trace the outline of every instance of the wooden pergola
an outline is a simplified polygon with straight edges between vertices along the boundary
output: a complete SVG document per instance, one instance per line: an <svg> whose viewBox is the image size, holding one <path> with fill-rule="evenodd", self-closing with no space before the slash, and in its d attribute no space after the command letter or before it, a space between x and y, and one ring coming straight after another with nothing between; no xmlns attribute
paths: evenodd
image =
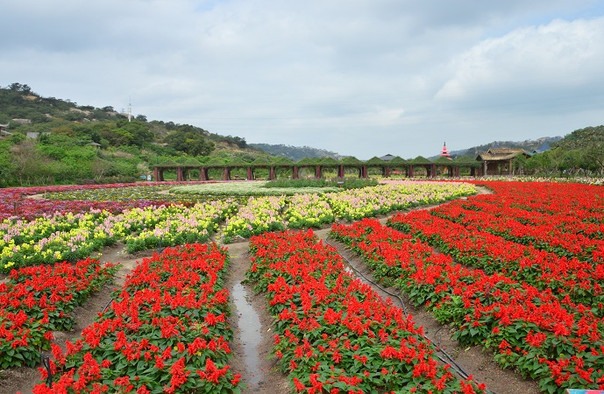
<svg viewBox="0 0 604 394"><path fill-rule="evenodd" d="M308 169L314 178L323 178L325 170L335 170L338 178L344 178L347 170L354 170L359 178L369 178L369 169L377 170L383 177L391 177L395 170L409 178L417 177L417 169L425 169L426 177L433 178L441 174L451 177L459 177L461 169L469 169L470 176L479 176L483 175L479 161L457 160L448 160L444 161L440 159L433 161L420 156L411 160L405 160L399 157L394 157L389 160L384 160L376 157L364 162L353 158L340 161L333 159L314 160L306 159L296 163L279 162L273 163L258 161L251 163L231 162L233 163L210 162L203 164L196 161L188 161L184 163L168 162L160 164L154 166L154 179L158 181L164 181L164 171L176 171L176 181L183 181L187 179L187 174L193 170L199 171L199 180L204 181L211 180L209 170L219 171L221 180L232 180L231 171L235 169L244 169L247 181L256 179L256 170L261 169L268 170L268 180L277 179L277 169L289 171L292 179L299 179L300 169Z"/></svg>

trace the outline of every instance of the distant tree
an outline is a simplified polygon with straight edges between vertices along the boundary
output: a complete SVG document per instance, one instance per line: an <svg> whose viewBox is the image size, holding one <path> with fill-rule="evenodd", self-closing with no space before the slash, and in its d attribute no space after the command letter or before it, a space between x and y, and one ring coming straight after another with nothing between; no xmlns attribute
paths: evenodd
<svg viewBox="0 0 604 394"><path fill-rule="evenodd" d="M9 85L9 89L12 91L17 92L21 92L25 94L30 94L31 92L31 88L26 84L21 84L16 82Z"/></svg>
<svg viewBox="0 0 604 394"><path fill-rule="evenodd" d="M143 122L147 122L147 117L144 115L138 114L140 115L137 115L135 119L138 121Z"/></svg>
<svg viewBox="0 0 604 394"><path fill-rule="evenodd" d="M51 129L51 133L55 135L65 135L71 137L76 137L76 131L71 127L67 125L63 125L61 126L55 127Z"/></svg>
<svg viewBox="0 0 604 394"><path fill-rule="evenodd" d="M97 181L102 179L102 178L108 174L111 169L111 162L97 157L93 161L91 165L91 169L94 176Z"/></svg>
<svg viewBox="0 0 604 394"><path fill-rule="evenodd" d="M173 131L164 139L168 146L178 151L184 152L192 156L206 156L214 150L214 144L210 141L209 141L202 135L193 131L184 132L180 131Z"/></svg>
<svg viewBox="0 0 604 394"><path fill-rule="evenodd" d="M135 145L140 147L144 144L152 141L154 136L150 130L149 125L145 122L137 120L130 122L122 120L117 123L119 129L114 131L119 134L124 136L128 136L129 142L128 140L127 145Z"/></svg>

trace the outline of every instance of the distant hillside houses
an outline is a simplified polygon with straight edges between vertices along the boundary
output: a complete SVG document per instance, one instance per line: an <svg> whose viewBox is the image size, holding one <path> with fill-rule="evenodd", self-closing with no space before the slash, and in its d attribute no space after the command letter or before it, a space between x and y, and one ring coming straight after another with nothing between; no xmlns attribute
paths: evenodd
<svg viewBox="0 0 604 394"><path fill-rule="evenodd" d="M33 122L29 119L15 118L10 120L13 122L21 125L30 124Z"/></svg>

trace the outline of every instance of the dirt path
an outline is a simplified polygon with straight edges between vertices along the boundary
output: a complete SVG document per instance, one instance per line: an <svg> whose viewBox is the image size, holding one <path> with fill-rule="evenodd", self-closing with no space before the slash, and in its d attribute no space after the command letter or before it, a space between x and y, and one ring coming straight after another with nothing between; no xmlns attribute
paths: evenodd
<svg viewBox="0 0 604 394"><path fill-rule="evenodd" d="M244 393L284 393L289 391L287 378L276 366L276 359L270 357L273 341L273 336L271 332L272 319L266 308L267 303L263 295L255 295L251 284L241 283L245 278L245 272L249 269L251 261L248 250L249 242L240 242L227 245L230 259L230 264L225 284L231 294L231 314L229 318L229 322L234 332L234 339L231 344L232 350L232 356L231 363L233 370L242 375L242 382L245 386Z"/></svg>

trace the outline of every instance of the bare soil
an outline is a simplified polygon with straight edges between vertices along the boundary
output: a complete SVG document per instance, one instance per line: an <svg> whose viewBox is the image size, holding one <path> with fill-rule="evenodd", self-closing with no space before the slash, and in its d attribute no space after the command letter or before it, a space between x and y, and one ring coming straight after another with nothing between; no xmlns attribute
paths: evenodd
<svg viewBox="0 0 604 394"><path fill-rule="evenodd" d="M260 321L260 331L262 336L259 342L257 350L258 354L258 365L250 367L246 362L242 333L247 323L242 315L238 312L236 307L231 303L231 314L229 318L229 322L234 332L234 338L231 344L232 352L231 364L234 371L242 375L242 383L246 386L242 391L246 393L283 393L291 391L286 375L281 372L276 365L276 358L270 356L273 343L273 336L271 331L272 319L267 310L267 302L263 295L255 294L251 285L247 283L242 283L247 295L247 301L256 313ZM249 242L240 242L227 245L230 259L230 264L225 285L232 294L233 287L245 280L245 272L249 269L251 262L248 248Z"/></svg>

